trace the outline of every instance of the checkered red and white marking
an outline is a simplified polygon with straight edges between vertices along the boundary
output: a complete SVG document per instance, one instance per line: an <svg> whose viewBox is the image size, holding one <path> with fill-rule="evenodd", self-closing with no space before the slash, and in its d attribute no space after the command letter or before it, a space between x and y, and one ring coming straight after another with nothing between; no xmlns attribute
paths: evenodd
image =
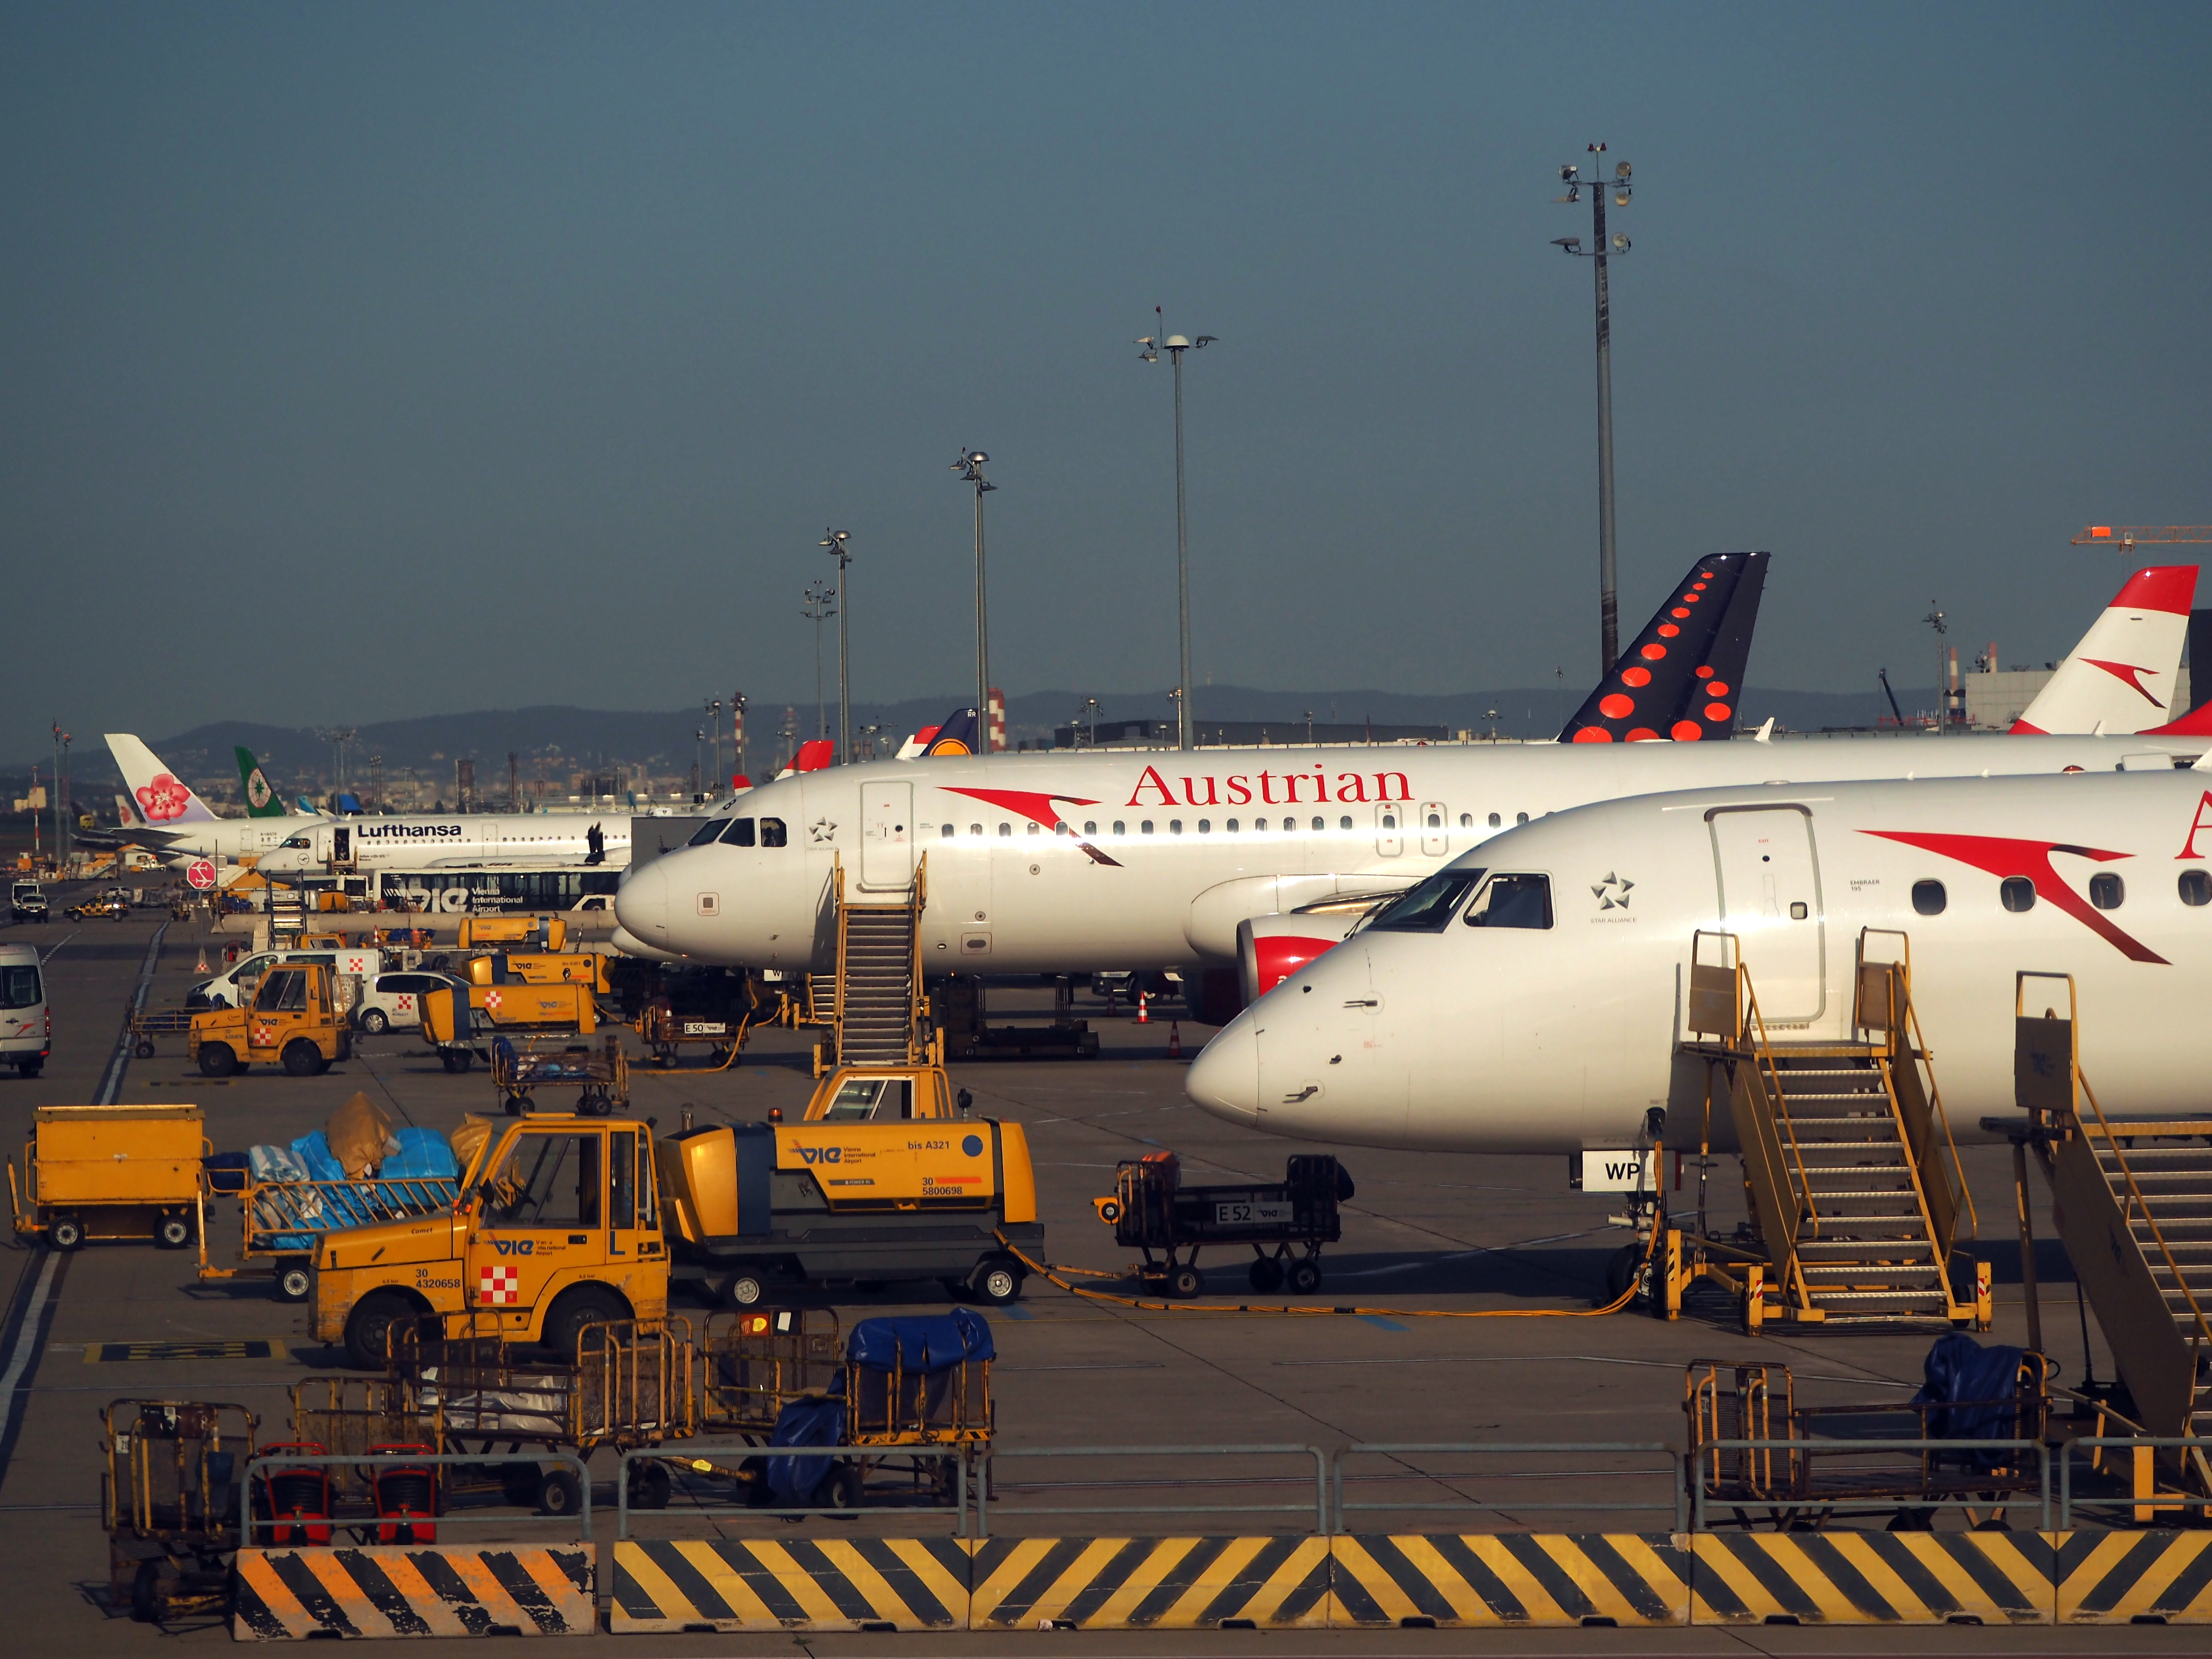
<svg viewBox="0 0 2212 1659"><path fill-rule="evenodd" d="M520 1303L519 1274L512 1267L489 1264L479 1270L479 1302L487 1305L514 1305Z"/></svg>
<svg viewBox="0 0 2212 1659"><path fill-rule="evenodd" d="M500 1006L502 1000L500 993L496 990L492 990L486 995L486 1007L495 1008Z"/></svg>

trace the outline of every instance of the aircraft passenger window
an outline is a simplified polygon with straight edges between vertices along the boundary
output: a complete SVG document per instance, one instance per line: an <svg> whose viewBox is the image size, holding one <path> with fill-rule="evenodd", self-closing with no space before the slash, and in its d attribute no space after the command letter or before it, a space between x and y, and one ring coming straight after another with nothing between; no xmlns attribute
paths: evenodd
<svg viewBox="0 0 2212 1659"><path fill-rule="evenodd" d="M1911 898L1914 909L1918 915L1932 916L1942 914L1947 906L1948 900L1945 886L1940 880L1927 879L1916 882L1911 890Z"/></svg>
<svg viewBox="0 0 2212 1659"><path fill-rule="evenodd" d="M2120 908L2124 899L2124 885L2121 877L2115 873L2105 872L2093 876L2089 884L2089 896L2094 905L2100 909L2110 910Z"/></svg>
<svg viewBox="0 0 2212 1659"><path fill-rule="evenodd" d="M1268 822L1265 817L1255 819L1253 826L1255 831L1265 832L1268 828Z"/></svg>
<svg viewBox="0 0 2212 1659"><path fill-rule="evenodd" d="M969 834L972 836L981 836L983 833L983 826L979 823L971 823L969 830Z"/></svg>
<svg viewBox="0 0 2212 1659"><path fill-rule="evenodd" d="M1462 899L1480 880L1482 871L1443 871L1420 882L1390 903L1368 926L1373 931L1440 932L1446 927Z"/></svg>
<svg viewBox="0 0 2212 1659"><path fill-rule="evenodd" d="M2033 908L2037 896L2033 880L2024 877L2013 877L2004 880L2000 887L2001 901L2005 910L2024 914Z"/></svg>
<svg viewBox="0 0 2212 1659"><path fill-rule="evenodd" d="M693 847L708 844L715 841L726 826L722 820L709 819L698 829L689 839L686 844ZM531 837L517 837L520 840L535 839Z"/></svg>
<svg viewBox="0 0 2212 1659"><path fill-rule="evenodd" d="M1468 909L1466 918L1468 926L1504 928L1549 929L1553 926L1548 877L1535 874L1498 875Z"/></svg>
<svg viewBox="0 0 2212 1659"><path fill-rule="evenodd" d="M1386 830L1395 830L1398 826L1396 814L1386 811L1382 816L1381 827ZM1346 819L1346 828L1350 822Z"/></svg>
<svg viewBox="0 0 2212 1659"><path fill-rule="evenodd" d="M1054 826L1054 831L1056 835L1066 836L1071 834L1071 827L1064 821L1056 821Z"/></svg>
<svg viewBox="0 0 2212 1659"><path fill-rule="evenodd" d="M1239 826L1239 821L1235 818L1226 820L1224 828L1226 832L1231 834L1238 833Z"/></svg>
<svg viewBox="0 0 2212 1659"><path fill-rule="evenodd" d="M1126 824L1124 821L1115 821L1112 827L1112 833L1117 836L1126 835Z"/></svg>
<svg viewBox="0 0 2212 1659"><path fill-rule="evenodd" d="M1183 823L1182 820L1176 819L1170 822L1170 833L1180 836L1183 831Z"/></svg>
<svg viewBox="0 0 2212 1659"><path fill-rule="evenodd" d="M1096 836L1097 832L1097 825L1096 821L1085 821L1083 832L1087 836Z"/></svg>
<svg viewBox="0 0 2212 1659"><path fill-rule="evenodd" d="M2212 902L2212 872L2203 869L2191 869L2180 872L2178 881L2179 896L2185 905L2201 907Z"/></svg>
<svg viewBox="0 0 2212 1659"><path fill-rule="evenodd" d="M1352 829L1352 818L1347 815L1340 818L1340 829L1347 831ZM1396 826L1395 815L1385 815L1383 827L1387 830L1395 830ZM1316 828L1320 827L1319 820L1316 820Z"/></svg>
<svg viewBox="0 0 2212 1659"><path fill-rule="evenodd" d="M1317 833L1323 831L1325 828L1325 822L1322 817L1316 816L1310 820L1311 831ZM1349 829L1351 820L1347 817L1343 820L1344 828Z"/></svg>
<svg viewBox="0 0 2212 1659"><path fill-rule="evenodd" d="M1516 824L1526 824L1528 821L1528 814L1524 811L1516 814Z"/></svg>
<svg viewBox="0 0 2212 1659"><path fill-rule="evenodd" d="M1502 816L1497 812L1492 812L1488 815L1487 821L1488 827L1494 829L1502 827Z"/></svg>
<svg viewBox="0 0 2212 1659"><path fill-rule="evenodd" d="M1212 827L1210 820L1201 819L1196 822L1198 833L1204 834L1210 833Z"/></svg>
<svg viewBox="0 0 2212 1659"><path fill-rule="evenodd" d="M954 825L947 823L941 826L941 838L949 840L955 837L956 829Z"/></svg>
<svg viewBox="0 0 2212 1659"><path fill-rule="evenodd" d="M1443 821L1442 814L1432 812L1427 815L1427 828L1435 829L1443 827Z"/></svg>
<svg viewBox="0 0 2212 1659"><path fill-rule="evenodd" d="M763 848L781 848L788 844L785 822L778 818L763 817L759 820L759 845Z"/></svg>
<svg viewBox="0 0 2212 1659"><path fill-rule="evenodd" d="M750 817L732 819L720 837L722 844L741 847L751 847L755 845L755 821Z"/></svg>
<svg viewBox="0 0 2212 1659"><path fill-rule="evenodd" d="M1139 829L1141 834L1149 835L1154 833L1154 825L1152 821L1149 820L1140 821Z"/></svg>
<svg viewBox="0 0 2212 1659"><path fill-rule="evenodd" d="M1002 838L1011 838L1012 832L1010 823L1003 822L998 826L998 835Z"/></svg>

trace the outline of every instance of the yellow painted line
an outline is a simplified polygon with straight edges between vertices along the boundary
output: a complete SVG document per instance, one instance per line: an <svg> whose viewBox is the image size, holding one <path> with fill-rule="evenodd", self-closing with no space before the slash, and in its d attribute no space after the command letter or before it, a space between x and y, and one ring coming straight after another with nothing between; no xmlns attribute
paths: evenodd
<svg viewBox="0 0 2212 1659"><path fill-rule="evenodd" d="M1407 1561L1450 1605L1455 1618L1462 1623L1490 1626L1502 1625L1505 1620L1443 1556L1426 1536L1413 1534L1392 1539ZM1393 1612L1391 1617L1401 1618L1419 1613L1418 1607L1408 1600L1401 1612Z"/></svg>
<svg viewBox="0 0 2212 1659"><path fill-rule="evenodd" d="M377 1562L396 1589L431 1628L434 1635L463 1637L471 1634L449 1602L428 1584L410 1558L397 1552L390 1555L376 1557Z"/></svg>
<svg viewBox="0 0 2212 1659"><path fill-rule="evenodd" d="M1110 1627L1125 1623L1129 1614L1199 1543L1196 1538L1171 1538L1159 1540L1125 1581L1085 1623L1089 1626ZM1165 1615L1156 1624L1167 1625L1170 1619Z"/></svg>
<svg viewBox="0 0 2212 1659"><path fill-rule="evenodd" d="M781 1630L786 1627L783 1620L770 1608L738 1570L706 1540L683 1540L674 1545L677 1551L730 1607L743 1627ZM670 1608L690 1608L693 1606L688 1595L669 1581ZM712 1617L703 1609L694 1609L701 1620ZM732 1540L739 1550L750 1550L750 1545Z"/></svg>

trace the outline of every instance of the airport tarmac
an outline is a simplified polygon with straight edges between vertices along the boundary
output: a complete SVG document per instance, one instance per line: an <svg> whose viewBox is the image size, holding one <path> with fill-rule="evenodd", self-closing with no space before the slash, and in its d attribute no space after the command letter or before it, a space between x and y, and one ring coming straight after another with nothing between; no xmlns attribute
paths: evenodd
<svg viewBox="0 0 2212 1659"><path fill-rule="evenodd" d="M1369 1310L1331 1317L1139 1310L1077 1297L1033 1279L1016 1306L993 1315L1000 1465L993 1532L1134 1534L1312 1530L1312 1456L1019 1463L1016 1448L1437 1442L1681 1443L1684 1365L1696 1359L1761 1359L1793 1367L1801 1401L1904 1400L1918 1382L1930 1333L1741 1332L1717 1299L1671 1325L1635 1313L1587 1317L1626 1231L1606 1224L1617 1202L1568 1191L1563 1160L1341 1150L1358 1187L1313 1305ZM118 1397L237 1401L259 1414L263 1442L287 1438L287 1387L343 1360L312 1340L304 1308L272 1300L262 1279L199 1284L191 1253L96 1245L69 1257L19 1250L1 1334L0 1599L27 1651L106 1653L160 1640L228 1640L216 1626L165 1638L100 1606L107 1547L99 1526L96 1413ZM1288 1153L1317 1149L1234 1128L1187 1104L1164 1020L1142 1025L1079 998L1104 1037L1099 1060L988 1063L954 1068L981 1113L1027 1126L1053 1261L1109 1274L1128 1264L1091 1207L1121 1160L1166 1146L1182 1154L1185 1181L1279 1179ZM2190 1631L1749 1630L1255 1633L803 1637L805 1652L1083 1650L1103 1653L2040 1652L2202 1650ZM198 1103L217 1151L298 1137L359 1089L409 1122L451 1130L465 1113L498 1109L484 1070L450 1076L410 1033L359 1040L352 1060L303 1081L260 1068L216 1083L187 1066L179 1040L150 1060L127 1059L116 1100ZM120 1012L143 975L150 1007L180 1004L206 929L149 917L7 930L47 950L54 1051L43 1078L0 1079L0 1139L18 1159L35 1105L90 1102L118 1058ZM1565 1455L1510 1464L1557 1474L1544 1481L1422 1478L1380 1462L1346 1496L1401 1506L1360 1519L1358 1531L1669 1530L1672 1480L1622 1474L1663 1459ZM634 1071L634 1110L671 1127L688 1103L703 1121L794 1113L811 1092L805 1033L767 1030L726 1073ZM2024 1340L2009 1156L2002 1147L1966 1155L1985 1256L1996 1266L1998 1342ZM686 1492L641 1529L660 1535L854 1535L851 1523L743 1516L685 1521ZM2063 1256L2048 1244L2039 1254L2046 1329L2064 1382L2080 1379L2082 1338ZM629 1655L791 1651L793 1637L596 1637L599 1645ZM1280 1308L1299 1298L1255 1297L1238 1256L1212 1258L1206 1302ZM839 1317L945 1304L916 1287L843 1300ZM887 1510L862 1531L947 1532L945 1511ZM1127 1505L1119 1518L1024 1516L1051 1504ZM1733 1162L1715 1170L1716 1214L1737 1212ZM1252 1512L1195 1517L1168 1511L1200 1502L1253 1504ZM1645 1514L1533 1506L1650 1500ZM211 1225L218 1247L235 1237L235 1210ZM1206 1032L1180 1025L1186 1060Z"/></svg>

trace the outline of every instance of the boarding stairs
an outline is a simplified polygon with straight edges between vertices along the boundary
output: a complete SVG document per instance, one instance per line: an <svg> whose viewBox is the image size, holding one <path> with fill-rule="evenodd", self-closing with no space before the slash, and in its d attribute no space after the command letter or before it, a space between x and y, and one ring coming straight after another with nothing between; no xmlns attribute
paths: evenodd
<svg viewBox="0 0 2212 1659"><path fill-rule="evenodd" d="M1868 932L1859 941L1851 1040L1783 1041L1769 1033L1734 935L1700 932L1694 944L1686 1052L1705 1061L1713 1092L1724 1093L1740 1144L1756 1259L1722 1276L1743 1291L1747 1324L1755 1328L1768 1317L1835 1325L1924 1326L1986 1321L1985 1297L1962 1302L1954 1295L1949 1264L1962 1210L1972 1209L1911 1000L1909 954L1903 935ZM1897 959L1869 959L1869 944L1881 951L1893 940Z"/></svg>
<svg viewBox="0 0 2212 1659"><path fill-rule="evenodd" d="M926 901L926 854L910 886L888 895L848 896L842 860L832 872L838 930L833 1016L834 1054L823 1058L844 1065L911 1065L923 1061L922 1026L927 1007L922 994L919 928Z"/></svg>
<svg viewBox="0 0 2212 1659"><path fill-rule="evenodd" d="M2212 1435L2212 1116L2141 1119L2107 1117L2081 1067L2074 988L2067 975L2020 975L2016 1000L2015 1082L2017 1103L2028 1113L2028 1141L2051 1185L2057 1223L2086 1297L2095 1312L2142 1428L2155 1437ZM2047 1006L2039 1016L2027 1013L2031 985L2065 980L2066 1013ZM2190 1454L2200 1489L2212 1492L2212 1469L2200 1448Z"/></svg>

